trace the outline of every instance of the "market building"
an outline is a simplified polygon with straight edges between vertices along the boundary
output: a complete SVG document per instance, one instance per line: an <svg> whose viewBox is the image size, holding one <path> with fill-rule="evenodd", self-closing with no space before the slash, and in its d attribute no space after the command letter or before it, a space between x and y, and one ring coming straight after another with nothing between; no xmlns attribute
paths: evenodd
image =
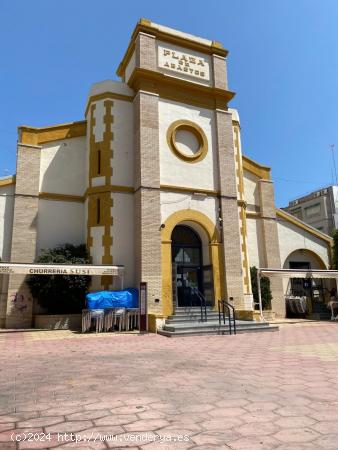
<svg viewBox="0 0 338 450"><path fill-rule="evenodd" d="M135 28L123 59L116 72L122 81L107 80L94 84L89 91L84 120L41 128L19 126L16 176L0 179L0 255L3 261L33 262L41 249L67 243L79 244L86 242L94 264L120 264L125 266L125 286L138 287L141 281L148 283L148 312L159 329L165 318L174 312L176 307L189 306L193 289L201 291L213 307L218 299L233 297L239 318L255 318L249 267L289 268L294 264L307 262L314 268L329 268L331 240L328 236L274 206L274 188L269 169L242 154L239 113L228 106L235 94L228 87L226 62L227 52L220 43L197 37L141 19ZM10 328L31 327L34 307L22 275L1 276L0 326ZM277 316L285 316L285 297L287 286L281 279L271 279L272 309ZM112 279L108 277L95 277L92 289L113 289ZM19 294L22 300L20 310L14 301Z"/></svg>

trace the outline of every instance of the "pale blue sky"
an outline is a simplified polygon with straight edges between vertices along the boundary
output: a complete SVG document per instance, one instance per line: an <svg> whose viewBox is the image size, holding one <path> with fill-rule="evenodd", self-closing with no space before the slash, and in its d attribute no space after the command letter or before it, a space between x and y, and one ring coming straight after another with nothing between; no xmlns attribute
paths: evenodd
<svg viewBox="0 0 338 450"><path fill-rule="evenodd" d="M221 42L229 50L228 71L230 89L238 93L230 105L239 110L241 118L243 153L272 168L278 206L283 206L292 198L332 182L332 162L329 144L338 144L338 0L184 0L156 1L150 0L122 2L111 0L2 0L0 6L0 82L1 96L0 119L0 176L15 172L16 126L22 124L40 126L83 119L86 97L91 83L116 77L115 72L129 41L130 35L138 19L144 17L173 28Z"/></svg>

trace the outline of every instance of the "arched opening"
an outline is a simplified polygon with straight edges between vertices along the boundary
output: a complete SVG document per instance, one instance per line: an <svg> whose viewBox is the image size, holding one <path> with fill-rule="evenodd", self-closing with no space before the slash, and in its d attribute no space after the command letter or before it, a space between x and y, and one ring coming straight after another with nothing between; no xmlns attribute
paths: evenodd
<svg viewBox="0 0 338 450"><path fill-rule="evenodd" d="M292 278L285 280L286 302L286 307L287 317L305 317L313 319L325 319L330 317L327 304L330 299L330 290L332 287L332 281L325 279L310 278L306 279L302 278ZM302 270L323 270L327 269L326 265L319 255L308 249L298 249L289 254L285 260L283 266L284 269Z"/></svg>
<svg viewBox="0 0 338 450"><path fill-rule="evenodd" d="M198 306L198 298L196 294L196 289L204 295L203 275L202 270L203 266L202 247L201 239L198 235L191 227L184 225L177 225L172 232L172 263L173 285L174 300L175 306L180 307Z"/></svg>
<svg viewBox="0 0 338 450"><path fill-rule="evenodd" d="M163 310L164 317L174 313L177 306L176 273L177 269L173 263L173 232L176 227L185 226L192 230L199 240L201 245L201 254L199 267L201 267L202 273L202 287L208 305L215 306L215 299L220 299L224 297L224 274L222 264L222 250L219 238L219 234L215 225L207 216L200 212L190 209L176 211L170 215L164 222L161 234L162 244L161 256L162 258L162 288ZM196 245L196 239L194 241Z"/></svg>

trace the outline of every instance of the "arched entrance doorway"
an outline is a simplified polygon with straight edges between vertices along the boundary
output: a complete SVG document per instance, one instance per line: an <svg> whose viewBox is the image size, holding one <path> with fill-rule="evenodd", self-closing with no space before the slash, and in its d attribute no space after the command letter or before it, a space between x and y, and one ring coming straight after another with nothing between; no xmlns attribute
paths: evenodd
<svg viewBox="0 0 338 450"><path fill-rule="evenodd" d="M173 230L171 238L172 242L172 270L174 302L176 307L186 307L199 306L200 302L197 295L197 290L204 295L205 293L204 279L203 256L202 242L199 236L190 226L184 225L177 225Z"/></svg>
<svg viewBox="0 0 338 450"><path fill-rule="evenodd" d="M172 237L173 231L176 226L186 226L192 229L200 239L202 245L203 271L203 280L204 294L207 301L207 305L214 306L216 300L224 297L224 275L222 263L222 247L219 238L219 233L214 223L204 214L198 211L191 209L186 209L177 211L170 215L163 224L161 234L162 246L161 250L162 268L162 291L163 313L165 317L175 313L175 309L177 305L176 274L172 256Z"/></svg>
<svg viewBox="0 0 338 450"><path fill-rule="evenodd" d="M332 286L332 281L327 279L310 278L292 278L284 281L284 286L286 294L286 311L287 317L304 317L312 319L330 319L330 314L326 304L330 299L330 290ZM308 249L299 249L290 253L284 262L283 269L304 270L323 270L328 269L319 255Z"/></svg>

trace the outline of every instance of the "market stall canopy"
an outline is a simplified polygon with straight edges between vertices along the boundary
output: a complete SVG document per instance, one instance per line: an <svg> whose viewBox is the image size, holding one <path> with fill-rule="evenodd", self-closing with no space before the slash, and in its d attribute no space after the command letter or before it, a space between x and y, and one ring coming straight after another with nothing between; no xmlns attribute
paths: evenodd
<svg viewBox="0 0 338 450"><path fill-rule="evenodd" d="M257 273L262 277L266 277L273 278L271 277L286 278L306 278L327 279L334 279L338 278L338 270L323 270L307 269L303 270L293 269L278 269L260 268Z"/></svg>

